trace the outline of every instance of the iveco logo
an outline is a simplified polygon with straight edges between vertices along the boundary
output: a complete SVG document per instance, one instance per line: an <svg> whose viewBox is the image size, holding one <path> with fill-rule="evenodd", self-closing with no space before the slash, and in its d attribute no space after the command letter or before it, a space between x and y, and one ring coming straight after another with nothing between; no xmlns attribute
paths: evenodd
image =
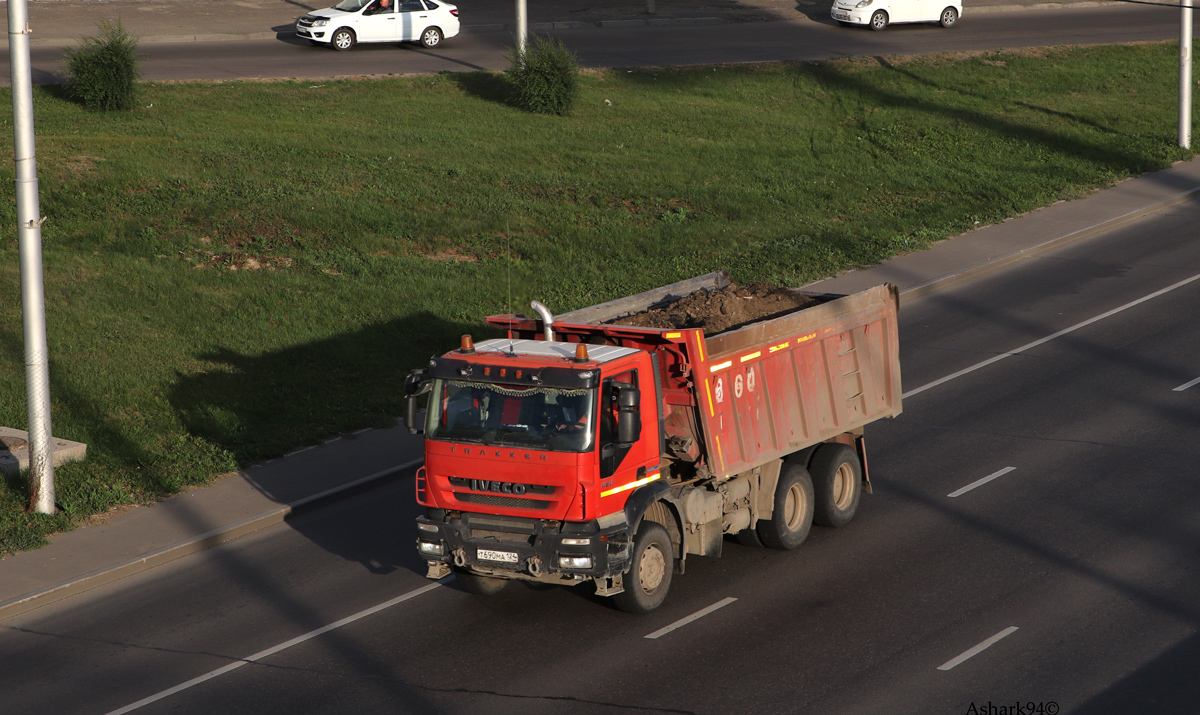
<svg viewBox="0 0 1200 715"><path fill-rule="evenodd" d="M527 489L527 485L516 483L470 479L470 488L476 491L491 492L506 494L522 495L526 493Z"/></svg>

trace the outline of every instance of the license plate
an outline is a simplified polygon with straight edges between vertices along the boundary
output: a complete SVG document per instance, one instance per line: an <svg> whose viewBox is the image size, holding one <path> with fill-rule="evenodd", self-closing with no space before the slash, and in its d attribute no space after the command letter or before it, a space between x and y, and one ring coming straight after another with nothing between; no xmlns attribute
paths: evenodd
<svg viewBox="0 0 1200 715"><path fill-rule="evenodd" d="M847 13L834 13L835 19L842 20L850 20L850 15Z"/></svg>
<svg viewBox="0 0 1200 715"><path fill-rule="evenodd" d="M490 550L486 549L477 549L477 559L484 560L508 563L518 563L518 554L514 552Z"/></svg>

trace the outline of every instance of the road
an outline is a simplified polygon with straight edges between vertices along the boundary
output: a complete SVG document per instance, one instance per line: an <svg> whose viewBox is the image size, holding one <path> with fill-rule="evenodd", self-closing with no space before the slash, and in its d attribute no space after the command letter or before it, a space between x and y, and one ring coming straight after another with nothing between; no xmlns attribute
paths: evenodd
<svg viewBox="0 0 1200 715"><path fill-rule="evenodd" d="M996 49L1068 44L1089 44L1176 39L1179 31L1179 11L1160 7L1133 6L966 15L958 26L950 30L930 25L897 25L880 32L838 26L824 16L801 22L758 22L720 25L568 30L553 33L576 52L585 66L648 66L783 60L815 60L841 56L884 55ZM145 44L141 49L145 58L141 66L144 80L221 80L417 73L507 68L506 45L512 41L505 33L463 34L433 52L416 45L367 45L342 53L310 45L286 31L276 40L238 42ZM61 82L62 50L36 47L32 53L33 76L36 83ZM0 61L0 78L8 82L7 53Z"/></svg>
<svg viewBox="0 0 1200 715"><path fill-rule="evenodd" d="M413 549L411 476L242 540L9 620L0 627L0 712L112 713L152 698L133 713L652 713L959 714L1020 703L1024 713L1195 713L1200 663L1200 483L1195 480L1200 401L1200 379L1200 245L1194 240L1200 205L1190 204L906 306L900 311L905 414L867 430L875 494L865 497L855 522L840 530L816 528L806 545L790 553L727 544L723 559L691 558L663 608L647 617L624 614L582 590L514 584L490 599L426 581Z"/></svg>

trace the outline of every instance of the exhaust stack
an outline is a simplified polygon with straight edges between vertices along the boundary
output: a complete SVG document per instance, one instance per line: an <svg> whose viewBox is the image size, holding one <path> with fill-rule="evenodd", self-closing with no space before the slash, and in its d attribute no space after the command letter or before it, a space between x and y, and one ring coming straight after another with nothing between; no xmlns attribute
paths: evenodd
<svg viewBox="0 0 1200 715"><path fill-rule="evenodd" d="M547 307L539 301L535 300L531 302L531 306L543 321L543 328L545 340L548 342L554 342L554 333L552 328L553 320L553 316Z"/></svg>

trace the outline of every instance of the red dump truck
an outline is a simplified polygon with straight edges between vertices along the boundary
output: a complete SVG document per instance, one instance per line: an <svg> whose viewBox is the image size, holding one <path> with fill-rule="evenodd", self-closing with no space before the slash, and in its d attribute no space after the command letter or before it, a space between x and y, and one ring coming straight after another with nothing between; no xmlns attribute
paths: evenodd
<svg viewBox="0 0 1200 715"><path fill-rule="evenodd" d="M674 574L682 574L688 556L720 556L725 535L773 548L794 549L806 539L812 523L839 527L853 518L862 492L869 492L863 425L902 411L897 326L898 290L887 284L846 296L805 293L812 306L707 337L703 330L620 326L620 319L701 291L715 291L731 284L722 271L555 317L535 300L536 316L495 315L486 322L507 331L507 337L476 342L464 335L460 348L435 358L406 380L406 421L411 431L425 430L425 464L416 475L416 498L427 512L417 519L417 547L434 579L454 573L463 589L476 594L496 593L511 579L571 585L593 582L597 595L613 597L619 609L649 612L662 604ZM417 396L429 395L423 424L417 424Z"/></svg>

